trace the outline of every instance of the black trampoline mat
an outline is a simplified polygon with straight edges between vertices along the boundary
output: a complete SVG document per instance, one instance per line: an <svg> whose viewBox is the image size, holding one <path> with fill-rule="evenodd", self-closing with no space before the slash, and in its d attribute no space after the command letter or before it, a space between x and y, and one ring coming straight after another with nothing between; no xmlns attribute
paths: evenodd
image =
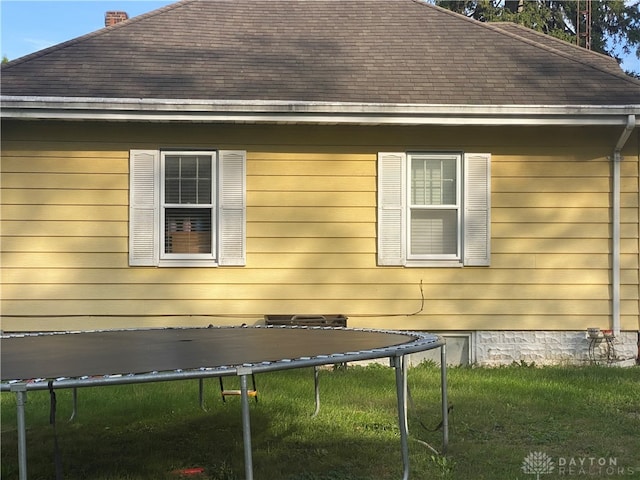
<svg viewBox="0 0 640 480"><path fill-rule="evenodd" d="M167 329L104 331L8 337L0 339L1 371L2 381L44 378L48 379L137 374L155 372L238 366L283 360L363 351L400 345L414 341L416 337L409 334L361 330L314 328L230 328Z"/></svg>

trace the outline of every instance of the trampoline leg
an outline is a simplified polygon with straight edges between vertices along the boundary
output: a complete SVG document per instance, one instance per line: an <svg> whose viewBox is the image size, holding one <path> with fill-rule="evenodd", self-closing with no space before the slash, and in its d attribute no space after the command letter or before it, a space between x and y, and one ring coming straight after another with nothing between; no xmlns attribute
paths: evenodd
<svg viewBox="0 0 640 480"><path fill-rule="evenodd" d="M409 461L408 438L407 416L406 399L406 373L404 357L400 356L393 357L396 379L396 383L398 407L398 415L400 434L403 465L404 472L403 475L403 480L409 479Z"/></svg>
<svg viewBox="0 0 640 480"><path fill-rule="evenodd" d="M441 347L441 388L442 410L442 423L443 441L442 452L444 456L447 453L449 436L448 423L448 409L447 386L447 371L446 350L446 346L444 343Z"/></svg>
<svg viewBox="0 0 640 480"><path fill-rule="evenodd" d="M77 412L77 388L73 388L72 391L72 413L69 419L70 422L74 420L76 416Z"/></svg>
<svg viewBox="0 0 640 480"><path fill-rule="evenodd" d="M247 375L252 372L245 372L243 368L238 368L238 373L240 376L241 398L242 415L243 435L245 470L245 480L253 480L253 469L252 456L251 437L250 422L249 401L247 379Z"/></svg>
<svg viewBox="0 0 640 480"><path fill-rule="evenodd" d="M403 374L403 387L402 385L404 396L404 409L405 425L407 436L409 435L408 422L408 374L406 366L406 362L407 358L405 356L401 356L401 363Z"/></svg>
<svg viewBox="0 0 640 480"><path fill-rule="evenodd" d="M207 411L207 410L204 405L204 379L200 377L199 382L199 401L200 407L203 411Z"/></svg>
<svg viewBox="0 0 640 480"><path fill-rule="evenodd" d="M26 439L25 407L27 394L26 385L22 383L18 383L11 386L11 391L16 392L17 416L18 451L19 480L27 480L27 462Z"/></svg>
<svg viewBox="0 0 640 480"><path fill-rule="evenodd" d="M314 381L315 403L315 410L311 417L313 417L317 416L320 410L320 405L319 382L319 370L317 366L314 366Z"/></svg>

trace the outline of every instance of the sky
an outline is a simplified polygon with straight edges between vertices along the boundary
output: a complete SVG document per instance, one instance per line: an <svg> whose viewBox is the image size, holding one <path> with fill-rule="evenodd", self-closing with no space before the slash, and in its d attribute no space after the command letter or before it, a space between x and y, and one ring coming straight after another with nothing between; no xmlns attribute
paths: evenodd
<svg viewBox="0 0 640 480"><path fill-rule="evenodd" d="M89 33L104 27L105 11L126 11L131 18L176 2L174 0L15 0L0 0L0 55L11 60Z"/></svg>
<svg viewBox="0 0 640 480"><path fill-rule="evenodd" d="M13 60L23 56L94 31L104 27L104 15L106 11L116 10L128 12L129 18L172 4L176 0L4 0L0 0L0 56ZM625 58L622 65L623 69L640 72L640 59L631 55Z"/></svg>

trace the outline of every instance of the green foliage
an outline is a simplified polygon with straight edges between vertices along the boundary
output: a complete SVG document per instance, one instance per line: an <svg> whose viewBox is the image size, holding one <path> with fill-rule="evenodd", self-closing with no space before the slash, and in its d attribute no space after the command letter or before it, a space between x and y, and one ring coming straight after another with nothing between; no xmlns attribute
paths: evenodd
<svg viewBox="0 0 640 480"><path fill-rule="evenodd" d="M577 43L585 47L585 39L581 36L578 43L578 34L586 32L586 7L587 1L591 3L591 50L611 56L620 60L619 53L640 55L640 0L626 1L622 0L454 0L433 0L437 5L483 22L492 22L507 21L517 23L532 29L572 43ZM628 72L635 76L640 72Z"/></svg>
<svg viewBox="0 0 640 480"><path fill-rule="evenodd" d="M432 463L435 465L438 471L438 478L447 479L454 478L453 474L455 470L455 463L456 462L445 456L437 455L432 455L430 458Z"/></svg>

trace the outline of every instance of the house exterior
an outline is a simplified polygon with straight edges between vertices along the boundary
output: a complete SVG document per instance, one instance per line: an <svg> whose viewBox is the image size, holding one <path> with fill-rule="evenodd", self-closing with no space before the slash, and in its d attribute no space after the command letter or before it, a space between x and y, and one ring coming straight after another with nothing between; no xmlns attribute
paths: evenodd
<svg viewBox="0 0 640 480"><path fill-rule="evenodd" d="M434 331L460 342L459 360L485 364L583 362L613 342L616 358L632 364L638 353L640 239L639 234L640 82L624 74L612 59L511 24L484 24L415 0L186 0L11 62L2 67L2 330L8 332L247 324L262 324L266 315L345 314L349 327ZM589 340L586 329L612 330L613 341Z"/></svg>

